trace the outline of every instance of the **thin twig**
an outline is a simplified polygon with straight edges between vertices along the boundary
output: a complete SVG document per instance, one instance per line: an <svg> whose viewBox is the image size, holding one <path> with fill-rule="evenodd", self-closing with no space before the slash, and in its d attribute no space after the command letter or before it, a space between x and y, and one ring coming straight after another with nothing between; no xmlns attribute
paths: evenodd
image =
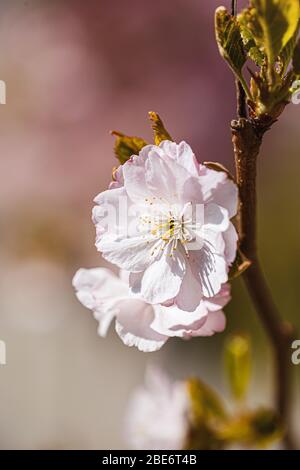
<svg viewBox="0 0 300 470"><path fill-rule="evenodd" d="M231 7L231 14L232 16L236 16L237 12L237 0L232 0Z"/></svg>

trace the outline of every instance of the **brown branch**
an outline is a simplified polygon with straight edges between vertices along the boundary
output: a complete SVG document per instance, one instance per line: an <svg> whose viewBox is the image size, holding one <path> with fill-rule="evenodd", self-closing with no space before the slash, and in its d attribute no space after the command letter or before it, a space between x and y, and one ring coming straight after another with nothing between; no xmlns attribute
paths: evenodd
<svg viewBox="0 0 300 470"><path fill-rule="evenodd" d="M231 15L234 16L236 15L237 11L237 0L232 0L231 3Z"/></svg>
<svg viewBox="0 0 300 470"><path fill-rule="evenodd" d="M247 102L245 92L238 78L236 82L237 96L237 112L238 120L231 123L232 137L234 149L237 182L239 189L239 196L238 227L241 252L253 263L243 274L244 280L261 322L269 338L272 347L275 365L275 381L276 387L275 396L277 409L285 428L285 446L291 449L295 447L289 426L289 402L291 375L290 347L293 337L293 329L291 325L282 321L266 281L258 259L256 241L256 181L257 161L264 133L270 128L275 120L262 121L264 120L254 122L248 119ZM237 0L231 0L231 14L236 17L237 11Z"/></svg>
<svg viewBox="0 0 300 470"><path fill-rule="evenodd" d="M246 100L246 94L244 89L239 79L236 79L236 83L237 101L237 116L240 118L247 118L248 116Z"/></svg>
<svg viewBox="0 0 300 470"><path fill-rule="evenodd" d="M256 243L256 172L257 160L264 133L270 126L269 122L267 127L263 122L255 123L248 119L242 118L231 122L232 137L235 158L237 181L240 197L238 227L240 239L240 248L244 255L253 262L248 270L243 275L247 288L263 326L269 338L272 348L275 363L276 403L277 409L285 428L285 446L291 450L294 446L289 425L289 403L290 399L291 371L290 349L293 336L293 329L290 325L282 321L273 300L258 259Z"/></svg>

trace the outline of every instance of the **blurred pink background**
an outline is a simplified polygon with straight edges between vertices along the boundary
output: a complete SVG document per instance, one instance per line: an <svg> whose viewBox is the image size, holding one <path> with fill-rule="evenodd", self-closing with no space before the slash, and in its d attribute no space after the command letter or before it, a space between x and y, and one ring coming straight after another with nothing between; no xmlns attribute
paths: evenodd
<svg viewBox="0 0 300 470"><path fill-rule="evenodd" d="M115 161L110 130L114 129L151 139L151 129L146 117L149 110L155 110L162 116L172 136L190 143L200 161L219 161L231 169L233 163L229 124L235 113L234 83L230 72L219 56L214 38L213 15L219 2L212 0L163 0L159 2L128 0L113 2L102 0L26 0L1 0L0 5L0 78L7 84L7 105L0 105L0 337L7 345L7 366L0 366L0 449L19 448L127 448L122 425L129 394L143 379L145 365L150 361L162 364L177 378L195 373L221 390L226 390L222 374L222 346L227 332L211 339L195 339L188 342L172 340L158 353L146 355L123 345L112 330L106 340L97 337L97 326L90 313L77 302L71 284L72 277L78 266L91 267L104 264L94 246L94 228L91 222L92 198L108 185ZM284 316L300 326L298 296L300 271L299 226L300 203L298 177L300 169L299 150L300 106L290 105L281 120L266 137L261 156L259 177L260 219L259 238L262 258L277 302ZM271 360L266 341L240 280L234 282L234 299L227 310L228 331L249 328L255 344L257 363L250 396L251 403L271 404ZM300 366L294 367L294 426L299 427L299 404Z"/></svg>

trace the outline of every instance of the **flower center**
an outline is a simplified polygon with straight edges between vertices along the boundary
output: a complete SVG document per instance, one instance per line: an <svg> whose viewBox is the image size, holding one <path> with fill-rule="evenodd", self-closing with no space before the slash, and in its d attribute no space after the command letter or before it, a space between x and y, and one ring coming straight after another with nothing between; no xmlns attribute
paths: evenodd
<svg viewBox="0 0 300 470"><path fill-rule="evenodd" d="M189 252L187 244L196 239L196 235L195 231L199 228L199 224L193 222L192 211L192 204L188 203L182 208L170 205L153 203L152 200L147 200L151 206L151 212L141 216L142 228L148 243L155 242L151 252L151 256L157 256L160 251L164 251L170 256L174 257L174 253L178 248L179 243L182 246L187 257L189 256Z"/></svg>

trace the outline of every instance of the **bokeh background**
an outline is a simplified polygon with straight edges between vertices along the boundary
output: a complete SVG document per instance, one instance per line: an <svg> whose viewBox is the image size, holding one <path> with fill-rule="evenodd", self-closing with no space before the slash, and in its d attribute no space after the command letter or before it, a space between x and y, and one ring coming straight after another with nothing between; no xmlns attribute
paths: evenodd
<svg viewBox="0 0 300 470"><path fill-rule="evenodd" d="M154 110L160 113L173 136L189 142L200 160L217 160L232 169L233 158L228 124L235 114L234 84L231 74L218 55L213 33L213 14L218 2L213 0L123 0L116 1L95 0L0 0L0 79L7 83L7 105L0 105L0 336L7 346L7 365L0 367L0 448L67 449L85 448L102 449L127 448L123 424L127 401L133 389L142 382L146 364L150 361L164 366L175 379L197 374L226 394L226 384L223 376L222 349L227 332L249 330L255 347L256 363L249 399L251 404L271 404L271 352L240 279L233 283L233 300L227 309L228 331L211 339L172 340L158 353L144 354L123 345L112 328L107 339L99 339L92 315L77 302L71 284L72 277L77 268L104 265L94 246L94 228L91 222L92 197L107 187L114 162L112 129L152 138L146 112ZM300 259L299 238L300 190L299 183L300 161L300 106L290 105L281 120L266 137L259 162L259 244L264 267L282 314L300 327L299 302ZM294 366L293 423L300 439L299 377L300 367Z"/></svg>

